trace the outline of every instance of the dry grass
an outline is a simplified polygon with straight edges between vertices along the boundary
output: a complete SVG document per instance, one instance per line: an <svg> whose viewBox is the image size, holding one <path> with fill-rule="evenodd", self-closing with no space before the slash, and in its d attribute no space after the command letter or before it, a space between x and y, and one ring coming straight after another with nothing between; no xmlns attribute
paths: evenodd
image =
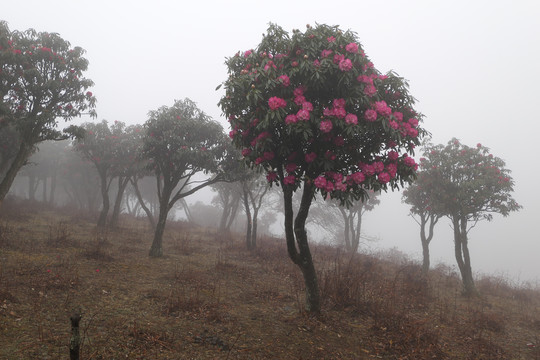
<svg viewBox="0 0 540 360"><path fill-rule="evenodd" d="M283 239L262 238L256 251L248 252L241 237L221 237L213 231L175 222L168 227L165 237L165 257L151 260L147 255L152 235L147 229L145 220L123 219L123 228L98 232L92 223L68 213L64 214L41 208L37 211L12 205L9 212L4 211L0 217L0 359L67 359L70 328L69 317L76 310L82 311L81 331L83 338L81 359L465 359L540 359L540 289L513 286L503 279L485 278L477 281L482 297L473 299L461 298L459 277L445 267L434 269L427 278L422 277L419 266L404 259L359 254L354 256L328 246L313 248L323 299L323 314L313 317L303 311L303 283L300 272L288 259Z"/></svg>

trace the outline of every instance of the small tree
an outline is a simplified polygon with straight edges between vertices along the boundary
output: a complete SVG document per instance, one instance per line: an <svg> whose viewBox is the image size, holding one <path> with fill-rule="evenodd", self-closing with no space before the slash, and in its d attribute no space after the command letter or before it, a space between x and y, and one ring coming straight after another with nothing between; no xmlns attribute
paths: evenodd
<svg viewBox="0 0 540 360"><path fill-rule="evenodd" d="M84 136L78 139L76 143L75 149L81 154L83 158L93 163L99 175L102 200L102 208L97 223L98 226L102 227L106 226L108 213L110 208L109 189L112 181L115 177L113 173L116 164L119 160L118 152L121 148L119 140L123 135L125 126L123 122L115 121L110 127L106 119L99 123L86 123L82 126L85 130Z"/></svg>
<svg viewBox="0 0 540 360"><path fill-rule="evenodd" d="M256 248L257 240L258 218L260 209L264 199L271 185L264 181L264 180L259 173L252 171L248 175L243 177L240 181L242 192L242 200L247 221L246 232L246 244L248 249L252 250Z"/></svg>
<svg viewBox="0 0 540 360"><path fill-rule="evenodd" d="M223 179L223 174L218 167L227 154L225 144L226 140L221 125L214 121L198 108L194 102L186 98L185 100L177 100L172 107L164 106L149 113L149 118L144 125L146 136L144 140L142 157L151 161L150 165L153 169L156 177L159 202L159 214L153 241L149 255L153 257L159 257L163 255L162 240L167 218L169 211L177 201L188 196L205 187ZM192 179L197 173L214 174L202 180Z"/></svg>
<svg viewBox="0 0 540 360"><path fill-rule="evenodd" d="M0 20L0 128L8 127L17 132L19 139L17 151L0 182L0 205L10 188L17 173L35 150L37 144L46 140L60 140L76 134L75 127L69 127L62 132L57 129L57 118L63 118L67 121L89 110L92 116L96 100L88 89L94 83L82 75L87 70L88 62L83 56L84 50L79 47L71 48L70 44L55 33L37 32L32 29L22 32L9 30L6 22Z"/></svg>
<svg viewBox="0 0 540 360"><path fill-rule="evenodd" d="M419 143L424 131L418 127L419 115L412 108L414 102L407 89L407 83L393 73L383 75L376 70L362 49L355 34L350 31L343 32L339 28L322 25L307 28L305 32L294 30L292 36L276 25L271 25L256 49L237 54L226 61L229 76L224 85L226 92L220 104L231 125L233 142L250 166L261 166L266 170L268 182L281 185L284 197L286 242L289 256L302 271L306 287L306 306L308 311L319 312L320 298L316 273L309 247L305 226L311 203L316 193L336 199L349 205L354 201L363 198L369 189L378 191L397 188L414 177L416 164L413 158L408 156ZM295 218L292 205L292 194L302 186L302 200Z"/></svg>
<svg viewBox="0 0 540 360"><path fill-rule="evenodd" d="M462 278L465 295L473 295L477 292L474 283L471 264L470 253L468 247L468 232L481 220L492 220L494 212L507 217L511 211L518 211L521 207L512 197L514 183L503 160L490 154L489 149L479 144L474 148L462 144L454 138L445 145L429 146L420 162L424 181L430 181L429 194L430 201L436 206L436 213L443 214L450 219L453 227L456 259Z"/></svg>
<svg viewBox="0 0 540 360"><path fill-rule="evenodd" d="M420 236L423 254L422 270L425 276L429 270L430 266L430 257L429 246L434 234L434 227L443 215L442 211L439 207L437 196L437 188L439 184L438 174L422 171L418 173L416 181L407 187L403 192L402 200L410 206L410 216L420 225Z"/></svg>

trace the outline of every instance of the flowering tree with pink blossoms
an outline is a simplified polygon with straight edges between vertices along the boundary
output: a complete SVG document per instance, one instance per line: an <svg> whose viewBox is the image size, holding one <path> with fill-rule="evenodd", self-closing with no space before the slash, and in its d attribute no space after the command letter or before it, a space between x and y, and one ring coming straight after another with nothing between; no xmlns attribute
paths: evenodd
<svg viewBox="0 0 540 360"><path fill-rule="evenodd" d="M412 211L421 211L415 206L422 202L425 210L438 215L447 216L451 221L454 234L455 256L462 278L464 294L469 296L477 293L474 283L468 246L468 232L481 220L492 220L494 212L506 216L522 207L512 197L514 182L510 175L510 170L505 168L505 162L501 159L492 155L487 147L479 144L475 147L466 146L454 138L445 145L428 146L420 163L419 178L425 186L423 191L418 191L418 185L413 185L412 190L408 188L406 195L413 207ZM421 201L420 197L424 197L425 201Z"/></svg>
<svg viewBox="0 0 540 360"><path fill-rule="evenodd" d="M0 134L7 130L17 133L19 141L14 144L16 149L10 148L9 164L4 164L5 171L0 178L0 205L8 192L18 172L35 151L38 144L47 140L59 140L78 135L77 127L71 126L61 131L57 129L58 117L68 121L88 111L91 115L95 115L94 110L96 99L88 89L93 85L92 81L83 77L89 63L83 56L85 51L79 47L71 47L70 43L54 33L38 32L32 29L24 31L11 31L5 21L0 21Z"/></svg>
<svg viewBox="0 0 540 360"><path fill-rule="evenodd" d="M230 123L232 142L240 149L247 164L264 168L268 182L282 186L284 200L286 238L289 257L302 269L306 287L306 304L308 311L316 312L320 311L320 298L316 274L308 243L305 225L313 197L317 194L349 204L364 197L367 190L383 191L396 189L413 179L417 165L411 155L425 132L419 125L420 115L413 109L414 99L409 95L406 81L391 72L385 75L377 71L362 49L355 33L326 25L308 26L305 32L294 30L291 36L277 25L271 25L256 49L238 53L227 60L229 78L223 83L226 93L219 102ZM299 188L302 192L302 200L295 218L292 205L292 194Z"/></svg>

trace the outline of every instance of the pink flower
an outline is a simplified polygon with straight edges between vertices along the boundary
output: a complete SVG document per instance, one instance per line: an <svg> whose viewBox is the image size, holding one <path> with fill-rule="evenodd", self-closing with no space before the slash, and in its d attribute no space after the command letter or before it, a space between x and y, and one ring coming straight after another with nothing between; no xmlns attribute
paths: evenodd
<svg viewBox="0 0 540 360"><path fill-rule="evenodd" d="M346 117L347 112L346 111L344 108L340 107L338 108L334 108L333 112L336 117L341 119Z"/></svg>
<svg viewBox="0 0 540 360"><path fill-rule="evenodd" d="M375 170L373 166L371 165L365 164L367 165L364 165L362 170L365 175L367 176L371 176L375 174Z"/></svg>
<svg viewBox="0 0 540 360"><path fill-rule="evenodd" d="M477 143L477 148L481 148L482 146L482 144L481 143Z"/></svg>
<svg viewBox="0 0 540 360"><path fill-rule="evenodd" d="M272 182L276 180L277 178L277 173L275 172L269 172L266 177L266 178L268 182Z"/></svg>
<svg viewBox="0 0 540 360"><path fill-rule="evenodd" d="M362 183L365 179L365 175L361 172L354 172L356 173L352 174L352 178L355 183L358 184Z"/></svg>
<svg viewBox="0 0 540 360"><path fill-rule="evenodd" d="M329 120L322 120L320 124L320 130L324 133L328 133L332 130L333 126L332 122Z"/></svg>
<svg viewBox="0 0 540 360"><path fill-rule="evenodd" d="M322 58L326 58L332 54L332 50L322 50L321 55Z"/></svg>
<svg viewBox="0 0 540 360"><path fill-rule="evenodd" d="M389 182L391 178L389 174L385 172L381 172L381 173L377 175L377 179L380 183L385 184Z"/></svg>
<svg viewBox="0 0 540 360"><path fill-rule="evenodd" d="M343 60L345 59L345 56L341 54L335 54L333 60L334 64L338 64Z"/></svg>
<svg viewBox="0 0 540 360"><path fill-rule="evenodd" d="M275 155L274 154L273 152L264 152L263 156L264 158L264 160L269 161L273 159Z"/></svg>
<svg viewBox="0 0 540 360"><path fill-rule="evenodd" d="M416 118L413 118L409 119L408 123L413 127L417 127L419 122L418 121Z"/></svg>
<svg viewBox="0 0 540 360"><path fill-rule="evenodd" d="M311 111L313 110L313 106L311 102L307 102L307 101L303 103L302 102L302 107L304 110Z"/></svg>
<svg viewBox="0 0 540 360"><path fill-rule="evenodd" d="M387 156L388 156L388 158L392 161L396 161L398 159L399 155L396 151L393 150L389 152Z"/></svg>
<svg viewBox="0 0 540 360"><path fill-rule="evenodd" d="M379 102L375 102L375 109L379 115L388 116L392 114L392 112L391 108L387 105L385 101L377 101Z"/></svg>
<svg viewBox="0 0 540 360"><path fill-rule="evenodd" d="M252 51L253 50L247 50L246 52L245 50L244 57L247 58L250 54L251 56Z"/></svg>
<svg viewBox="0 0 540 360"><path fill-rule="evenodd" d="M87 97L92 97L93 93L90 91L89 90L86 94Z"/></svg>
<svg viewBox="0 0 540 360"><path fill-rule="evenodd" d="M334 139L334 144L337 146L343 146L344 144L344 140L343 136L336 136Z"/></svg>
<svg viewBox="0 0 540 360"><path fill-rule="evenodd" d="M335 184L336 190L341 191L345 191L347 190L347 186L346 184L341 182L338 182Z"/></svg>
<svg viewBox="0 0 540 360"><path fill-rule="evenodd" d="M297 169L297 165L294 163L288 163L285 168L288 173L292 173L293 172Z"/></svg>
<svg viewBox="0 0 540 360"><path fill-rule="evenodd" d="M314 185L318 188L320 189L325 187L327 182L324 176L318 176L314 181Z"/></svg>
<svg viewBox="0 0 540 360"><path fill-rule="evenodd" d="M292 115L287 115L285 119L285 123L288 125L289 124L297 123L298 121L298 119L296 115L290 114Z"/></svg>
<svg viewBox="0 0 540 360"><path fill-rule="evenodd" d="M302 96L304 94L305 88L302 86L298 86L300 87L295 88L293 92L293 93L295 97Z"/></svg>
<svg viewBox="0 0 540 360"><path fill-rule="evenodd" d="M295 97L294 101L296 105L301 106L305 101L306 103L306 98L302 95L299 95Z"/></svg>
<svg viewBox="0 0 540 360"><path fill-rule="evenodd" d="M318 67L320 66L320 61L317 59L316 58L313 62L313 66Z"/></svg>
<svg viewBox="0 0 540 360"><path fill-rule="evenodd" d="M341 98L338 98L333 100L333 107L336 108L344 108L346 104L346 103L345 99Z"/></svg>
<svg viewBox="0 0 540 360"><path fill-rule="evenodd" d="M242 157L243 155L244 157L249 155L252 151L252 150L248 148L244 148L241 153L242 153Z"/></svg>
<svg viewBox="0 0 540 360"><path fill-rule="evenodd" d="M333 151L327 150L325 154L325 157L328 159L332 160L332 161L336 159L336 155L332 152Z"/></svg>
<svg viewBox="0 0 540 360"><path fill-rule="evenodd" d="M323 115L326 116L332 116L334 115L334 111L333 109L325 108L323 110Z"/></svg>
<svg viewBox="0 0 540 360"><path fill-rule="evenodd" d="M279 79L284 87L288 87L290 84L290 80L288 76L286 75L282 75L278 77L278 81Z"/></svg>
<svg viewBox="0 0 540 360"><path fill-rule="evenodd" d="M375 110L369 109L367 111L366 109L364 116L366 120L366 121L370 122L374 122L377 118L377 113Z"/></svg>
<svg viewBox="0 0 540 360"><path fill-rule="evenodd" d="M374 162L372 165L374 170L377 174L382 172L384 169L384 164L381 162Z"/></svg>
<svg viewBox="0 0 540 360"><path fill-rule="evenodd" d="M353 65L350 59L344 59L339 62L339 66L340 70L344 71L346 72L351 70L353 66Z"/></svg>
<svg viewBox="0 0 540 360"><path fill-rule="evenodd" d="M326 184L325 188L326 192L330 192L334 190L334 183L330 182L332 181L327 181Z"/></svg>
<svg viewBox="0 0 540 360"><path fill-rule="evenodd" d="M296 115L299 120L302 120L306 121L310 119L310 115L309 111L302 109L298 111Z"/></svg>
<svg viewBox="0 0 540 360"><path fill-rule="evenodd" d="M354 43L350 43L345 47L346 51L347 51L351 53L358 53L358 44Z"/></svg>
<svg viewBox="0 0 540 360"><path fill-rule="evenodd" d="M296 179L294 175L290 175L283 178L283 183L286 185L294 185L296 181Z"/></svg>
<svg viewBox="0 0 540 360"><path fill-rule="evenodd" d="M279 108L284 107L288 104L286 102L284 99L277 97L272 97L268 100L268 104L271 110L275 110Z"/></svg>
<svg viewBox="0 0 540 360"><path fill-rule="evenodd" d="M336 40L334 36L331 36L327 38L328 42L332 43L336 41L334 40Z"/></svg>
<svg viewBox="0 0 540 360"><path fill-rule="evenodd" d="M377 93L377 90L374 85L366 85L363 90L364 94L370 97L371 97Z"/></svg>
<svg viewBox="0 0 540 360"><path fill-rule="evenodd" d="M305 159L306 163L310 163L314 161L317 157L316 153L312 152L310 153L305 155Z"/></svg>
<svg viewBox="0 0 540 360"><path fill-rule="evenodd" d="M364 75L359 75L357 78L358 81L368 85L372 85L373 83L373 79L371 77Z"/></svg>
<svg viewBox="0 0 540 360"><path fill-rule="evenodd" d="M358 123L358 119L356 115L354 114L347 114L345 118L345 122L348 124L356 125Z"/></svg>
<svg viewBox="0 0 540 360"><path fill-rule="evenodd" d="M395 163L389 163L391 164L387 164L386 169L389 175L393 178L396 176L397 172L397 164Z"/></svg>
<svg viewBox="0 0 540 360"><path fill-rule="evenodd" d="M397 129L399 128L399 124L397 122L393 121L389 121L389 124L391 128L396 130Z"/></svg>
<svg viewBox="0 0 540 360"><path fill-rule="evenodd" d="M393 115L395 118L397 122L402 122L403 120L403 114L401 112L397 112L397 111L393 113Z"/></svg>
<svg viewBox="0 0 540 360"><path fill-rule="evenodd" d="M404 161L403 159L405 165L410 167L414 167L416 164L415 160L414 159L414 158L408 156L404 158Z"/></svg>
<svg viewBox="0 0 540 360"><path fill-rule="evenodd" d="M409 128L407 131L407 135L414 138L418 136L418 130L414 128Z"/></svg>

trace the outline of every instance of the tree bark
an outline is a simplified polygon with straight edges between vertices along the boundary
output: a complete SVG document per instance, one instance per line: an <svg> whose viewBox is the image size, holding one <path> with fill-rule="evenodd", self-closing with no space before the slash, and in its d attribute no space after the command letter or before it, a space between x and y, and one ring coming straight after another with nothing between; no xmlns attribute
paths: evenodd
<svg viewBox="0 0 540 360"><path fill-rule="evenodd" d="M31 153L31 148L27 146L23 143L21 143L18 152L5 175L0 183L0 208L2 203L10 189L17 174L22 167L26 162Z"/></svg>
<svg viewBox="0 0 540 360"><path fill-rule="evenodd" d="M309 210L312 201L314 190L313 185L305 181L300 207L293 224L292 194L293 192L291 188L282 184L284 193L285 227L286 239L289 256L294 263L299 266L302 272L306 289L306 311L314 313L320 313L320 294L317 277L309 247L305 225Z"/></svg>
<svg viewBox="0 0 540 360"><path fill-rule="evenodd" d="M470 259L470 255L468 247L467 228L467 220L454 215L452 219L454 230L455 252L456 260L462 277L463 289L463 294L466 296L473 296L477 294L472 273L472 269Z"/></svg>
<svg viewBox="0 0 540 360"><path fill-rule="evenodd" d="M123 196L124 193L127 185L129 181L129 177L119 176L118 179L118 189L113 209L113 211L109 224L112 228L117 227L120 213Z"/></svg>
<svg viewBox="0 0 540 360"><path fill-rule="evenodd" d="M131 183L135 191L138 200L141 207L145 212L150 223L151 228L154 229L156 228L156 224L153 215L151 211L146 205L143 198L141 193L138 187L138 183L136 179L130 179Z"/></svg>
<svg viewBox="0 0 540 360"><path fill-rule="evenodd" d="M252 250L252 219L249 202L249 196L247 186L246 184L243 184L243 202L247 220L246 237L246 246L248 250Z"/></svg>
<svg viewBox="0 0 540 360"><path fill-rule="evenodd" d="M105 227L108 213L110 206L109 198L108 193L108 187L106 171L99 171L101 185L102 205L102 209L99 216L97 224L98 227Z"/></svg>
<svg viewBox="0 0 540 360"><path fill-rule="evenodd" d="M162 196L164 195L167 196L164 201L160 202L160 205L158 221L155 228L154 236L153 240L149 254L150 257L163 257L163 245L162 247L163 240L163 236L166 224L169 209L168 200L169 199L171 190L164 188ZM166 195L169 194L169 196Z"/></svg>

